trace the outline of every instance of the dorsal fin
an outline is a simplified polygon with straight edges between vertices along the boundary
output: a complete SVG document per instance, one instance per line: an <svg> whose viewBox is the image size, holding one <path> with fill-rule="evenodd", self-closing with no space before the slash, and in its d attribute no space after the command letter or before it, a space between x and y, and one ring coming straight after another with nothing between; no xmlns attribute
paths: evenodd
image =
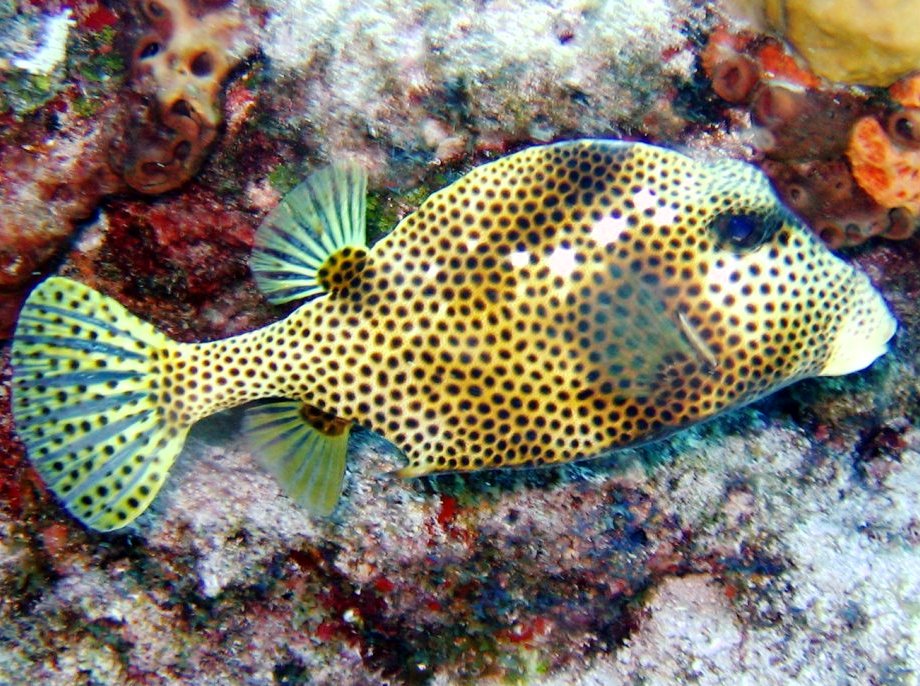
<svg viewBox="0 0 920 686"><path fill-rule="evenodd" d="M366 172L356 165L332 165L313 174L287 194L263 222L256 233L250 265L260 290L273 303L278 304L307 299L320 293L345 287L359 274L366 261Z"/></svg>

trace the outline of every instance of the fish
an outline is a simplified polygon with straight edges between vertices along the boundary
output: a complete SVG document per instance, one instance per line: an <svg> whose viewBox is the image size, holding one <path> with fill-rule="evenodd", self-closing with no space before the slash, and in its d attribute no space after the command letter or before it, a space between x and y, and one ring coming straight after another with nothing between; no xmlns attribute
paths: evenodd
<svg viewBox="0 0 920 686"><path fill-rule="evenodd" d="M320 516L331 514L341 496L350 429L359 424L393 443L406 458L399 477L564 463L654 441L807 377L842 375L864 369L885 352L898 323L866 275L831 252L777 197L763 173L743 161L698 161L680 152L642 142L584 139L531 147L481 165L430 196L373 246L366 245L366 174L356 165L334 164L316 171L286 196L264 220L255 235L250 269L269 302L294 308L289 315L260 329L216 341L177 343L109 297L69 277L51 276L32 290L20 314L12 346L12 407L16 430L43 481L72 515L92 530L109 531L124 527L144 512L158 493L196 420L244 403L243 430L252 451L294 501Z"/></svg>

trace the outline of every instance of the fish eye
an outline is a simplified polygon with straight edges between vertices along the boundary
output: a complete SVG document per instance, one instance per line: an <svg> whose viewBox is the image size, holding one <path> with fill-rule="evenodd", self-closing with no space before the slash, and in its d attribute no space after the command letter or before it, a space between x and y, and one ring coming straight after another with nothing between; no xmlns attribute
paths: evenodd
<svg viewBox="0 0 920 686"><path fill-rule="evenodd" d="M711 227L723 245L735 250L750 250L761 244L781 226L782 222L781 218L770 215L766 216L754 213L724 213L717 216L713 221Z"/></svg>

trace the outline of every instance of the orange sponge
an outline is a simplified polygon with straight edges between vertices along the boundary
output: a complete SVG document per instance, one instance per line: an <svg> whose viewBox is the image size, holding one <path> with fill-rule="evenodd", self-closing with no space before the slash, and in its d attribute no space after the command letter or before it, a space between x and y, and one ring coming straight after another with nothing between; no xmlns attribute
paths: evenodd
<svg viewBox="0 0 920 686"><path fill-rule="evenodd" d="M859 120L851 131L847 155L851 165L853 175L859 185L884 208L902 208L915 217L920 215L920 76L913 76L894 85L890 90L893 99L900 107L889 114L885 125L874 117L865 117Z"/></svg>

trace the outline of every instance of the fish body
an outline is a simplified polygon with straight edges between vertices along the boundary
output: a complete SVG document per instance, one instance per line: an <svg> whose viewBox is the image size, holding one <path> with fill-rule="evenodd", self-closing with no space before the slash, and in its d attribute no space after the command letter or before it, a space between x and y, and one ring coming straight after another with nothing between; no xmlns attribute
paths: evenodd
<svg viewBox="0 0 920 686"><path fill-rule="evenodd" d="M356 422L377 432L401 448L408 461L401 476L572 461L657 438L810 376L845 374L865 367L882 354L897 325L881 297L864 275L832 254L779 202L762 173L741 162L702 163L673 151L645 144L587 140L531 148L476 168L427 200L370 250L361 245L364 179L357 171L331 171L285 202L261 230L252 265L261 286L277 302L309 298L288 317L261 329L215 342L176 344L95 291L65 279L52 278L32 293L14 341L14 414L33 461L71 511L95 529L118 528L137 516L153 498L193 422L218 410L261 398L279 399L254 407L245 427L270 468L299 500L319 511L331 511L339 494L349 427ZM47 351L62 351L60 366L81 356L79 372L51 370ZM74 438L76 444L52 443L55 431ZM132 418L129 400L145 413L143 423ZM77 396L94 415L82 419ZM96 348L84 341L96 325Z"/></svg>

